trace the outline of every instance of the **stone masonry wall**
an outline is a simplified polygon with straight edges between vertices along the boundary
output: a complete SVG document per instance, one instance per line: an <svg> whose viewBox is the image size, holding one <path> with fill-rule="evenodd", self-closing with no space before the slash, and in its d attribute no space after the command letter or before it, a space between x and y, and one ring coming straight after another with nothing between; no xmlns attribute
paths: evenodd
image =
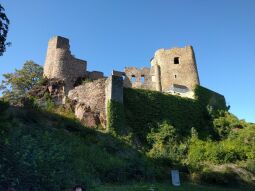
<svg viewBox="0 0 255 191"><path fill-rule="evenodd" d="M125 75L124 83L124 87L134 88L151 89L151 81L152 81L150 72L150 68L146 68L146 67L139 69L135 67L125 67L124 71ZM134 82L132 82L132 77L134 80ZM143 77L143 81L142 79Z"/></svg>
<svg viewBox="0 0 255 191"><path fill-rule="evenodd" d="M85 76L87 63L83 60L77 59L72 55L71 54L70 49L69 40L63 37L57 36L49 40L48 44L48 48L46 58L44 69L44 76L50 79L57 78L55 79L60 79L65 81L65 91L66 93L71 89L73 88L73 85L77 78Z"/></svg>
<svg viewBox="0 0 255 191"><path fill-rule="evenodd" d="M106 96L105 103L107 105L108 100L113 100L118 102L123 103L123 78L119 76L116 76L112 75L106 80L105 91Z"/></svg>
<svg viewBox="0 0 255 191"><path fill-rule="evenodd" d="M171 90L169 89L175 85L181 85L186 87L191 91L194 89L195 85L199 85L199 80L195 57L192 46L187 46L183 48L161 49L155 52L155 56L151 61L151 68L143 68L139 69L135 67L125 67L124 71L125 75L124 83L124 87L134 88L138 88L154 90L161 91L165 92Z"/></svg>
<svg viewBox="0 0 255 191"><path fill-rule="evenodd" d="M194 85L199 85L199 80L197 68L194 54L193 49L191 46L187 46L183 48L174 48L166 50L164 49L157 50L151 62L152 67L156 67L156 66L160 68L160 80L162 91L168 91L170 87L174 84L182 85L185 86L191 90L196 86ZM156 78L155 74L156 73L152 74L152 78Z"/></svg>
<svg viewBox="0 0 255 191"><path fill-rule="evenodd" d="M99 71L89 71L91 72L87 71L86 73L86 77L92 80L98 80L96 79L104 78L104 73Z"/></svg>

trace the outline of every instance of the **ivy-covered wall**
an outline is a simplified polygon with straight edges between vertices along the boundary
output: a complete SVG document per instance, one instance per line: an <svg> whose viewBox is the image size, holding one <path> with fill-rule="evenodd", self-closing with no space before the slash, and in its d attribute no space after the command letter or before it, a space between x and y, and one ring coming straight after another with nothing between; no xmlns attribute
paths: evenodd
<svg viewBox="0 0 255 191"><path fill-rule="evenodd" d="M124 130L125 122L124 124L125 119L124 116L124 112L123 103L117 102L119 101L112 100L108 100L107 105L107 128L110 133L115 134L119 134L119 135L123 134Z"/></svg>
<svg viewBox="0 0 255 191"><path fill-rule="evenodd" d="M198 132L201 137L207 137L213 134L213 129L211 125L211 120L207 110L207 105L213 103L218 106L218 109L226 109L224 97L203 87L200 86L196 88L196 99L183 98L181 97L162 93L155 91L136 89L124 88L124 105L125 127L127 129L136 137L138 137L140 141L146 143L146 138L148 133L154 128L156 128L161 124L166 121L172 125L176 129L176 133L181 140L190 135L191 128L194 127ZM214 99L214 102L210 101Z"/></svg>
<svg viewBox="0 0 255 191"><path fill-rule="evenodd" d="M195 94L195 98L204 106L212 106L214 109L219 110L226 110L226 102L224 96L220 94L208 89L204 87L200 86L197 85L194 90Z"/></svg>

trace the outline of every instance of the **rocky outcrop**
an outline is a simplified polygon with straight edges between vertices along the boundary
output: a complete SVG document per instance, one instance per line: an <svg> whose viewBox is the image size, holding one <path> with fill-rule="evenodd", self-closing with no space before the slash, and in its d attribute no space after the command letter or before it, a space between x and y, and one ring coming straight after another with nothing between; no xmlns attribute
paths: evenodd
<svg viewBox="0 0 255 191"><path fill-rule="evenodd" d="M68 94L68 98L74 103L75 103L75 113L76 117L82 121L87 127L91 127L102 126L104 129L106 124L105 103L105 79L103 78L91 82L87 82L82 85L76 87L72 90L70 90Z"/></svg>
<svg viewBox="0 0 255 191"><path fill-rule="evenodd" d="M65 84L63 80L57 79L45 79L43 80L45 81L40 84L33 87L28 93L28 95L37 98L38 100L42 100L42 103L44 103L47 98L47 95L51 97L51 99L56 105L60 105L64 103L64 88Z"/></svg>

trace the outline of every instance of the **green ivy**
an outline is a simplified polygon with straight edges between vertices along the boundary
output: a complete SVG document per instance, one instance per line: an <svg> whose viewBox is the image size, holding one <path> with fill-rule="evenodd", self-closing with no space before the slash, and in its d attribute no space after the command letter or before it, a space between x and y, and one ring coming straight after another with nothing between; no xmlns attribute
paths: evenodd
<svg viewBox="0 0 255 191"><path fill-rule="evenodd" d="M120 135L124 133L124 111L123 104L114 100L109 100L107 103L107 128L109 132L115 135Z"/></svg>
<svg viewBox="0 0 255 191"><path fill-rule="evenodd" d="M176 130L176 136L182 139L190 135L190 131L192 127L195 127L200 135L204 137L209 136L213 128L210 129L210 120L207 113L206 108L201 105L198 100L191 99L162 93L155 91L144 90L138 89L134 89L124 88L124 107L126 124L126 128L131 130L134 135L141 141L146 144L146 135L150 132L152 128L156 128L165 121L168 121Z"/></svg>
<svg viewBox="0 0 255 191"><path fill-rule="evenodd" d="M195 94L195 97L203 107L208 107L208 106L214 109L215 110L225 110L227 109L225 100L224 96L217 93L204 87L197 85L194 90Z"/></svg>

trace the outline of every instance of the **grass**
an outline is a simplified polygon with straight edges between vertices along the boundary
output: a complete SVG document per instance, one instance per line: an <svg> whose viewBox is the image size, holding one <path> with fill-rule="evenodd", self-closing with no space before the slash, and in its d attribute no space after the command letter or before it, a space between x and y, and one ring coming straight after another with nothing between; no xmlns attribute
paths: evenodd
<svg viewBox="0 0 255 191"><path fill-rule="evenodd" d="M156 191L254 191L255 189L254 187L248 187L244 186L236 187L222 187L203 185L199 185L187 183L183 183L180 187L175 187L173 186L169 183L163 183L159 184L144 184L124 185L118 185L120 186L113 185L109 185L101 186L96 189L96 191L153 191L151 190Z"/></svg>

